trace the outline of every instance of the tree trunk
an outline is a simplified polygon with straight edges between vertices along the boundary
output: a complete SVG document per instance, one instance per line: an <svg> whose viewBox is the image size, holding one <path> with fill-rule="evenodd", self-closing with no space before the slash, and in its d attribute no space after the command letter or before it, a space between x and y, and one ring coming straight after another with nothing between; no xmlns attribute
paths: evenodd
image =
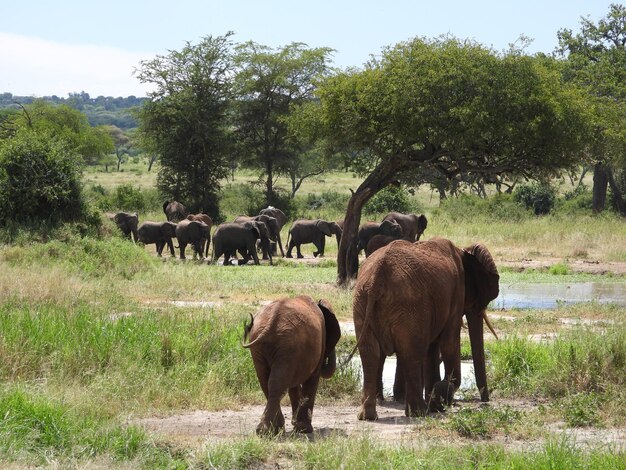
<svg viewBox="0 0 626 470"><path fill-rule="evenodd" d="M601 163L597 163L594 167L593 184L593 201L592 206L594 214L601 212L605 209L608 181L607 166Z"/></svg>
<svg viewBox="0 0 626 470"><path fill-rule="evenodd" d="M624 199L620 189L617 185L614 178L613 172L611 167L607 167L607 175L608 183L611 189L612 196L614 205L618 211L622 216L626 216L626 204L624 203Z"/></svg>

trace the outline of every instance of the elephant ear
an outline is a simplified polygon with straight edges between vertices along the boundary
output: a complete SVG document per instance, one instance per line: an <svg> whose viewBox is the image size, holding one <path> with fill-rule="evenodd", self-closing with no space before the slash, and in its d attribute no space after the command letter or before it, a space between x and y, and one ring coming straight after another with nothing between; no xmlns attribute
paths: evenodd
<svg viewBox="0 0 626 470"><path fill-rule="evenodd" d="M248 222L247 221L244 225L245 228L251 231L255 234L255 238L258 239L260 238L260 232L258 228L256 223Z"/></svg>
<svg viewBox="0 0 626 470"><path fill-rule="evenodd" d="M331 236L332 235L332 231L329 223L325 221L321 220L318 220L315 225L322 233L327 236Z"/></svg>
<svg viewBox="0 0 626 470"><path fill-rule="evenodd" d="M333 350L341 337L341 332L339 323L328 301L324 299L320 299L317 304L324 316L326 332L326 354Z"/></svg>
<svg viewBox="0 0 626 470"><path fill-rule="evenodd" d="M422 214L421 215L417 217L417 240L420 240L419 239L427 227L428 222L426 216Z"/></svg>
<svg viewBox="0 0 626 470"><path fill-rule="evenodd" d="M467 291L466 300L466 307L471 307L478 311L485 309L489 303L497 297L499 293L499 275L493 258L485 246L479 244L475 244L463 250L463 262L465 270L466 286Z"/></svg>

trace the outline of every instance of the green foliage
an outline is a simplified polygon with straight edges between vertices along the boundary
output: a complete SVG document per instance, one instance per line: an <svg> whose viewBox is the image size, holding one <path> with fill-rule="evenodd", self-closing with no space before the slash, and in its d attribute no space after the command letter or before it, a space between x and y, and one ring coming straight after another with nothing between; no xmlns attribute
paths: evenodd
<svg viewBox="0 0 626 470"><path fill-rule="evenodd" d="M555 206L555 211L559 213L575 215L575 214L586 213L591 213L593 206L593 193L584 185L578 185L575 189L565 193L562 198L557 199Z"/></svg>
<svg viewBox="0 0 626 470"><path fill-rule="evenodd" d="M145 432L135 427L123 427L107 422L99 417L80 415L74 412L65 405L31 394L17 388L0 390L0 457L11 460L15 459L25 453L36 456L36 463L42 464L58 457L91 458L97 455L108 454L118 460L131 460L150 445Z"/></svg>
<svg viewBox="0 0 626 470"><path fill-rule="evenodd" d="M534 381L551 366L553 360L547 347L524 338L514 337L502 342L490 344L489 349L492 354L494 369L494 382L497 388L513 391L532 390Z"/></svg>
<svg viewBox="0 0 626 470"><path fill-rule="evenodd" d="M569 272L569 268L567 264L563 263L558 263L549 267L548 272L553 275L567 275Z"/></svg>
<svg viewBox="0 0 626 470"><path fill-rule="evenodd" d="M557 405L560 410L567 425L573 427L579 427L596 426L600 425L599 409L602 403L598 394L592 393L587 393L583 392L567 396L560 400Z"/></svg>
<svg viewBox="0 0 626 470"><path fill-rule="evenodd" d="M411 208L409 202L406 192L406 189L400 186L388 186L374 195L366 204L363 211L367 214L379 214L394 211L405 213L411 212Z"/></svg>
<svg viewBox="0 0 626 470"><path fill-rule="evenodd" d="M48 221L53 224L65 220L80 220L86 210L82 199L80 158L63 142L46 133L20 132L14 137L4 142L0 147L0 224L5 224L9 221L20 222Z"/></svg>
<svg viewBox="0 0 626 470"><path fill-rule="evenodd" d="M471 438L489 438L499 432L508 433L510 428L521 421L523 413L510 407L506 406L500 409L488 407L475 409L467 408L463 408L457 412L451 413L447 427L456 432L462 437Z"/></svg>
<svg viewBox="0 0 626 470"><path fill-rule="evenodd" d="M442 201L439 208L435 209L434 216L444 216L448 217L455 222L481 220L491 220L515 222L527 220L530 218L530 212L514 200L511 194L497 194L488 198L482 198L476 195L462 193L457 197L449 197Z"/></svg>
<svg viewBox="0 0 626 470"><path fill-rule="evenodd" d="M535 182L530 184L518 186L514 192L514 199L518 202L522 204L528 209L532 210L537 215L542 215L550 213L555 205L556 195L556 190L548 184L540 182Z"/></svg>

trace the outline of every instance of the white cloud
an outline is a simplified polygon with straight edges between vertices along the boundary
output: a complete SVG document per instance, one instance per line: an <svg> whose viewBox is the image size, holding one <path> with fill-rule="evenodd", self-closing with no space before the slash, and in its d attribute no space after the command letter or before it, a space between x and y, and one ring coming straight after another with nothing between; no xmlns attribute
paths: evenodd
<svg viewBox="0 0 626 470"><path fill-rule="evenodd" d="M150 53L139 54L109 47L90 45L74 45L55 42L33 37L0 32L0 92L8 92L20 96L47 96L54 95L65 97L69 93L85 91L93 97L101 95L108 96L145 96L151 87L140 83L132 71L140 65L140 61L154 58Z"/></svg>

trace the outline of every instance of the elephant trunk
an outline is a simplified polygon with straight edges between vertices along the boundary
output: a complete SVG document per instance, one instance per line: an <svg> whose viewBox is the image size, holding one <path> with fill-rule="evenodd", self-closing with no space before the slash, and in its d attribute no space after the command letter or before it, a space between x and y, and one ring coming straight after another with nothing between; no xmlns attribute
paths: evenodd
<svg viewBox="0 0 626 470"><path fill-rule="evenodd" d="M480 393L481 401L485 402L489 401L489 391L487 385L486 369L485 360L483 322L484 310L477 312L472 312L466 315L468 326L476 383Z"/></svg>
<svg viewBox="0 0 626 470"><path fill-rule="evenodd" d="M324 361L321 368L321 376L326 379L332 377L336 369L336 354L334 349L324 357Z"/></svg>

